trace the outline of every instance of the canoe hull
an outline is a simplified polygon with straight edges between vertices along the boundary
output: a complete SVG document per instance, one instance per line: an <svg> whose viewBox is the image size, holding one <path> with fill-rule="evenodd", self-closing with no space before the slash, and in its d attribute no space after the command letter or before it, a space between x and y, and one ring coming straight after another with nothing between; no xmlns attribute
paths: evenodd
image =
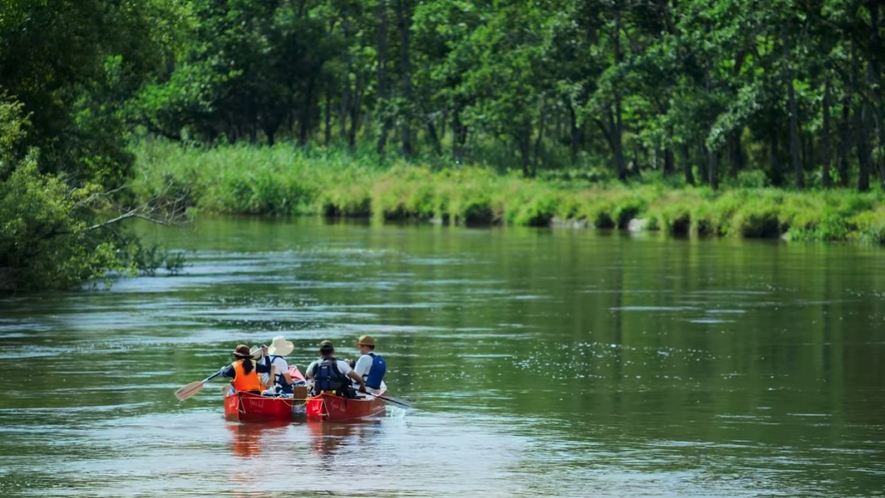
<svg viewBox="0 0 885 498"><path fill-rule="evenodd" d="M289 398L280 398L268 397L246 392L237 392L226 395L224 399L224 414L228 420L243 421L290 420L298 416L304 416L304 400Z"/></svg>
<svg viewBox="0 0 885 498"><path fill-rule="evenodd" d="M337 422L344 421L352 421L385 414L386 410L386 402L372 396L361 399L349 399L328 393L323 393L317 396L308 398L306 402L306 415L309 420L316 420Z"/></svg>

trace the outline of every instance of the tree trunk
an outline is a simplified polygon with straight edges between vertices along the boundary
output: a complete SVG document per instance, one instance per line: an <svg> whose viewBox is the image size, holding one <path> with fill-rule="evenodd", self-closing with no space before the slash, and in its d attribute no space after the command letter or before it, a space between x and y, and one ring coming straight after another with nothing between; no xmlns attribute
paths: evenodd
<svg viewBox="0 0 885 498"><path fill-rule="evenodd" d="M325 94L325 101L324 124L324 144L329 147L331 140L331 97L330 86L327 86Z"/></svg>
<svg viewBox="0 0 885 498"><path fill-rule="evenodd" d="M343 140L347 135L347 123L350 95L350 83L345 79L342 86L342 94L339 111L339 140Z"/></svg>
<svg viewBox="0 0 885 498"><path fill-rule="evenodd" d="M547 115L547 105L545 100L542 104L538 126L538 132L534 148L534 155L537 163L541 163L541 155L542 143L544 135L544 130L546 125Z"/></svg>
<svg viewBox="0 0 885 498"><path fill-rule="evenodd" d="M700 144L697 148L697 180L702 184L707 181L709 177L707 172L709 164L709 157L707 153L707 149L704 144Z"/></svg>
<svg viewBox="0 0 885 498"><path fill-rule="evenodd" d="M608 133L610 145L614 156L618 179L622 181L626 181L626 165L623 153L623 148L619 125L620 120L616 118L617 112L609 108L608 115L609 120Z"/></svg>
<svg viewBox="0 0 885 498"><path fill-rule="evenodd" d="M625 160L623 154L622 127L621 116L622 112L621 93L616 84L615 89L614 115L612 116L610 110L610 128L611 132L618 177L619 181L625 181L627 176ZM616 66L620 64L620 39L621 19L620 10L616 9L615 20L616 20L614 38L614 57Z"/></svg>
<svg viewBox="0 0 885 498"><path fill-rule="evenodd" d="M452 121L453 135L453 139L452 143L453 147L453 156L458 163L462 162L464 158L464 146L466 141L467 131L467 127L461 122L460 117L461 109L456 108L453 113Z"/></svg>
<svg viewBox="0 0 885 498"><path fill-rule="evenodd" d="M690 155L689 148L686 144L680 144L680 155L682 159L682 167L685 178L686 183L690 185L695 185L695 180L692 169L691 159Z"/></svg>
<svg viewBox="0 0 885 498"><path fill-rule="evenodd" d="M314 100L315 77L311 77L308 82L304 97L300 114L299 125L299 141L301 145L306 147L312 129L313 115L312 111L314 108L312 104Z"/></svg>
<svg viewBox="0 0 885 498"><path fill-rule="evenodd" d="M702 145L701 150L706 153L707 164L706 171L707 180L712 189L716 189L718 186L717 167L717 151L707 148L706 145ZM708 97L712 97L712 60L708 57L706 61L705 71L704 71L706 91Z"/></svg>
<svg viewBox="0 0 885 498"><path fill-rule="evenodd" d="M868 148L868 133L869 107L866 99L861 95L857 100L857 106L854 113L855 121L854 133L858 160L858 178L857 189L862 192L869 190L870 160L870 154ZM859 88L859 67L861 63L856 55L856 46L852 42L851 53L852 77L852 90ZM853 93L849 91L849 96Z"/></svg>
<svg viewBox="0 0 885 498"><path fill-rule="evenodd" d="M794 81L792 66L790 59L790 43L787 24L785 24L782 30L783 47L784 57L786 63L786 83L788 94L790 137L790 149L791 159L794 170L796 186L801 189L804 188L804 177L800 154L799 134L798 123L798 110L795 96Z"/></svg>
<svg viewBox="0 0 885 498"><path fill-rule="evenodd" d="M360 111L362 89L361 76L358 74L355 82L353 96L350 108L350 117L351 125L348 131L348 145L351 150L355 150L356 137L359 125L359 109Z"/></svg>
<svg viewBox="0 0 885 498"><path fill-rule="evenodd" d="M732 178L737 178L739 172L744 168L745 160L741 144L740 130L734 130L729 136L729 145L730 167L729 176Z"/></svg>
<svg viewBox="0 0 885 498"><path fill-rule="evenodd" d="M427 126L428 136L430 140L436 155L441 155L442 153L441 145L434 121L433 119L427 119Z"/></svg>
<svg viewBox="0 0 885 498"><path fill-rule="evenodd" d="M850 92L842 106L842 113L840 127L840 141L838 151L837 168L840 186L847 187L849 183L849 161L848 157L852 146L851 141L852 135L851 131L850 106L851 93Z"/></svg>
<svg viewBox="0 0 885 498"><path fill-rule="evenodd" d="M822 142L822 182L824 188L831 188L830 168L831 154L830 131L830 97L831 85L830 78L827 74L825 78L825 83L823 101L823 119Z"/></svg>
<svg viewBox="0 0 885 498"><path fill-rule="evenodd" d="M346 51L346 71L342 80L342 95L340 111L340 122L339 120L340 131L339 135L342 140L348 136L347 131L347 120L349 112L351 96L350 75L353 69L352 57L349 55L349 51ZM349 45L349 30L350 24L345 11L342 10L341 14L342 20L342 28L345 45Z"/></svg>
<svg viewBox="0 0 885 498"><path fill-rule="evenodd" d="M383 155L385 151L388 135L391 123L388 109L389 99L389 92L386 73L387 65L387 0L378 0L376 8L376 16L378 23L376 34L376 40L378 53L377 58L378 67L377 72L378 103L377 108L381 118L381 129L376 146L376 151L379 155Z"/></svg>
<svg viewBox="0 0 885 498"><path fill-rule="evenodd" d="M709 184L714 190L718 188L718 179L717 170L718 156L716 150L707 150L708 160L708 168L707 166L708 180Z"/></svg>
<svg viewBox="0 0 885 498"><path fill-rule="evenodd" d="M870 190L870 152L868 142L868 129L870 109L868 102L864 101L858 104L858 109L855 110L855 121L856 151L858 159L858 178L857 189L862 192Z"/></svg>
<svg viewBox="0 0 885 498"><path fill-rule="evenodd" d="M809 164L816 164L816 158L815 156L816 152L813 137L809 133L805 133L804 130L800 130L800 148L801 152L800 156L801 160L801 166L803 171L807 168Z"/></svg>
<svg viewBox="0 0 885 498"><path fill-rule="evenodd" d="M409 158L412 154L411 122L412 90L412 84L410 70L410 46L411 10L411 0L399 0L398 16L398 20L400 39L400 67L402 82L402 93L405 104L405 112L402 118L402 125L401 132L403 155Z"/></svg>
<svg viewBox="0 0 885 498"><path fill-rule="evenodd" d="M575 108L570 104L568 106L569 115L570 137L570 149L571 159L573 164L577 162L577 158L579 147L579 138L578 134L579 130L577 124Z"/></svg>
<svg viewBox="0 0 885 498"><path fill-rule="evenodd" d="M671 176L674 172L674 158L671 149L665 148L663 151L663 176L667 177Z"/></svg>
<svg viewBox="0 0 885 498"><path fill-rule="evenodd" d="M528 178L532 176L530 168L530 133L526 133L523 131L517 139L517 143L520 154L521 169L524 177Z"/></svg>
<svg viewBox="0 0 885 498"><path fill-rule="evenodd" d="M871 38L870 43L872 48L869 52L868 73L870 86L876 88L875 94L876 102L873 122L877 133L879 154L875 154L880 183L885 189L885 161L883 161L881 152L885 144L885 126L882 125L885 118L885 98L883 94L881 79L881 67L879 59L882 53L879 44L879 25L880 17L879 10L881 0L868 0L867 5L871 21Z"/></svg>
<svg viewBox="0 0 885 498"><path fill-rule="evenodd" d="M778 153L779 141L776 127L772 124L769 137L770 153L770 160L771 180L773 185L778 186L782 185L783 178L778 157Z"/></svg>
<svg viewBox="0 0 885 498"><path fill-rule="evenodd" d="M557 144L561 143L563 129L563 125L562 112L561 106L555 106L554 120L555 122L553 142Z"/></svg>

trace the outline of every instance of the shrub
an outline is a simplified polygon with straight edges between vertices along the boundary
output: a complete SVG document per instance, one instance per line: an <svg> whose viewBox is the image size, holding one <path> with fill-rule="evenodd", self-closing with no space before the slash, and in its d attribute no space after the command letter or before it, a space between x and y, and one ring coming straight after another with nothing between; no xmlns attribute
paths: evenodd
<svg viewBox="0 0 885 498"><path fill-rule="evenodd" d="M524 204L518 209L515 221L517 225L541 227L548 226L555 215L559 204L559 196L551 192L545 192Z"/></svg>
<svg viewBox="0 0 885 498"><path fill-rule="evenodd" d="M262 148L235 146L195 149L154 141L140 144L135 152L141 172L136 181L136 192L141 199L163 192L186 198L186 204L207 212L257 214L313 213L334 216L375 216L381 219L430 219L467 224L503 223L517 225L548 226L554 218L575 221L585 220L597 228L626 228L632 218L647 218L646 230L661 230L674 235L773 237L786 233L794 240L844 240L848 238L880 239L881 216L877 211L882 205L882 193L858 193L846 190L790 192L766 187L768 181L762 171L745 172L720 191L705 187L670 188L661 179L639 178L627 185L581 170L542 173L540 179L526 179L516 172L500 172L477 166L438 169L380 158L368 149L355 152L320 148L310 150L283 145Z"/></svg>
<svg viewBox="0 0 885 498"><path fill-rule="evenodd" d="M732 228L730 232L741 236L749 238L771 238L778 237L781 233L781 226L777 211L775 207L766 205L765 203L758 202L749 204L743 209L738 211L733 218L731 224Z"/></svg>
<svg viewBox="0 0 885 498"><path fill-rule="evenodd" d="M850 223L856 230L857 236L860 240L880 244L885 244L885 211L881 210L860 213L851 218Z"/></svg>

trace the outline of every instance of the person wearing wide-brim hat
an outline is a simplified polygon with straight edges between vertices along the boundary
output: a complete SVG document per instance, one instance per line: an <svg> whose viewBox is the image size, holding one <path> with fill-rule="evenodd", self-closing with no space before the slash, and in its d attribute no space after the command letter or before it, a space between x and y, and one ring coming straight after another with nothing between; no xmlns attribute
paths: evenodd
<svg viewBox="0 0 885 498"><path fill-rule="evenodd" d="M281 392L286 393L292 393L292 388L293 380L289 372L289 366L287 362L283 357L289 355L294 350L294 346L291 341L287 341L283 335L279 335L273 338L270 346L263 346L262 351L264 354L263 362L269 368L269 372L262 376L263 383L268 387L279 386Z"/></svg>
<svg viewBox="0 0 885 498"><path fill-rule="evenodd" d="M354 367L354 371L364 380L368 390L381 390L381 383L386 372L386 363L382 356L374 352L376 345L373 337L368 335L363 335L359 339L353 346L359 349L361 355Z"/></svg>
<svg viewBox="0 0 885 498"><path fill-rule="evenodd" d="M258 374L268 372L269 368L265 365L254 361L253 353L247 345L242 344L237 346L233 352L235 360L231 365L223 369L221 375L225 377L233 379L231 383L236 391L243 391L247 392L260 393L262 388Z"/></svg>

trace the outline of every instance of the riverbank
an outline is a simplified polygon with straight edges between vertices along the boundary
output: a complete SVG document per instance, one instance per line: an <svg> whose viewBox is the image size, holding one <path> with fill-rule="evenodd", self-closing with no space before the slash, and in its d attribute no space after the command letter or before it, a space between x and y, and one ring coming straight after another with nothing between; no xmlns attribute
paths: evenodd
<svg viewBox="0 0 885 498"><path fill-rule="evenodd" d="M479 166L436 168L396 160L386 163L371 155L319 150L304 152L285 145L271 148L240 147L186 148L160 141L137 146L135 193L139 198L170 197L183 199L191 211L222 214L287 215L306 214L349 217L372 217L385 220L419 220L468 225L489 224L528 226L566 225L583 227L658 230L674 235L721 236L827 241L859 240L885 244L885 196L880 193L858 193L847 189L792 191L769 188L728 187L715 191L705 187L672 187L661 182L622 184L608 180L595 181L578 174L527 180L516 174L504 174Z"/></svg>

